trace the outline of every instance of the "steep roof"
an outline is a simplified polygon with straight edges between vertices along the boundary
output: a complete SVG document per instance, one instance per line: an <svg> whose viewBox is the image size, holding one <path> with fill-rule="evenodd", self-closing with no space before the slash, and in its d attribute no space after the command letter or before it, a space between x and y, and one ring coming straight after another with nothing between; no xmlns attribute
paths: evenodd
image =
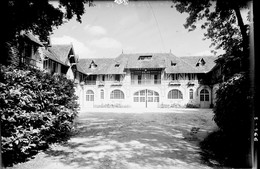
<svg viewBox="0 0 260 169"><path fill-rule="evenodd" d="M113 60L114 59L103 58L100 58L96 59L79 59L79 63L78 63L80 67L84 70L84 73L89 74L108 74L108 71L107 71L111 64L112 64ZM93 63L97 66L95 67L91 67L91 63Z"/></svg>
<svg viewBox="0 0 260 169"><path fill-rule="evenodd" d="M168 54L164 53L136 53L134 54L122 54L118 56L118 57L114 59L117 60L121 62L123 61L125 64L125 68L131 69L138 68L165 68L165 63L164 56ZM148 59L145 59L146 57ZM143 57L144 59L142 59Z"/></svg>
<svg viewBox="0 0 260 169"><path fill-rule="evenodd" d="M217 58L216 56L182 56L184 57L180 57L183 61L190 65L190 67L192 67L196 72L197 73L206 73L210 71L216 64L215 61ZM204 64L202 63L205 62Z"/></svg>
<svg viewBox="0 0 260 169"><path fill-rule="evenodd" d="M49 50L44 49L42 50L44 57L46 57L59 63L63 65L68 66L62 62L56 54L49 51Z"/></svg>
<svg viewBox="0 0 260 169"><path fill-rule="evenodd" d="M92 59L79 59L79 66L83 69L84 73L89 74L125 74L125 69L145 69L145 68L149 69L151 68L164 69L166 73L206 73L210 71L215 65L214 59L215 61L216 57L211 56L204 57L197 56L177 57L171 53L137 53L133 54L121 54L117 57L113 59L106 58ZM95 66L91 68L91 63L95 65Z"/></svg>
<svg viewBox="0 0 260 169"><path fill-rule="evenodd" d="M33 42L39 46L43 46L42 47L44 46L36 37L29 33L26 33L24 36L28 38L29 40Z"/></svg>
<svg viewBox="0 0 260 169"><path fill-rule="evenodd" d="M53 46L49 47L49 51L52 53L53 53L57 54L55 55L58 56L59 60L65 64L67 64L68 60L68 57L71 51L73 52L73 49L72 44L68 44L70 45L51 45Z"/></svg>

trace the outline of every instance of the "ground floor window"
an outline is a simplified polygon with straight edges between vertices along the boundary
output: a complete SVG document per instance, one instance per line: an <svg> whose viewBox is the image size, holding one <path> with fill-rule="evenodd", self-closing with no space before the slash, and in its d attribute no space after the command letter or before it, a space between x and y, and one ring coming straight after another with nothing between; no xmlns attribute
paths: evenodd
<svg viewBox="0 0 260 169"><path fill-rule="evenodd" d="M124 99L124 93L120 90L116 89L118 90L113 90L110 95L110 99Z"/></svg>
<svg viewBox="0 0 260 169"><path fill-rule="evenodd" d="M94 101L94 92L92 90L88 90L86 93L86 101Z"/></svg>
<svg viewBox="0 0 260 169"><path fill-rule="evenodd" d="M136 102L159 102L159 93L155 91L149 90L145 89L147 90L141 90L134 93L133 101Z"/></svg>
<svg viewBox="0 0 260 169"><path fill-rule="evenodd" d="M105 90L101 89L100 94L100 99L104 99L104 91Z"/></svg>
<svg viewBox="0 0 260 169"><path fill-rule="evenodd" d="M209 91L205 89L202 89L200 92L200 101L209 101Z"/></svg>
<svg viewBox="0 0 260 169"><path fill-rule="evenodd" d="M183 97L182 92L176 89L174 89L168 92L168 99L183 99Z"/></svg>
<svg viewBox="0 0 260 169"><path fill-rule="evenodd" d="M189 95L190 99L193 99L193 89L190 89L189 91Z"/></svg>

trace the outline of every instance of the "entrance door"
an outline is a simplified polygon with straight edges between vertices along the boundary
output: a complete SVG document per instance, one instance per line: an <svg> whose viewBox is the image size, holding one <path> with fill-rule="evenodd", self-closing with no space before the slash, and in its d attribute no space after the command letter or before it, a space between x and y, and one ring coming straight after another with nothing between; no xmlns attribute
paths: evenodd
<svg viewBox="0 0 260 169"><path fill-rule="evenodd" d="M133 98L134 106L139 107L145 108L149 108L158 107L159 103L159 93L155 91L146 89L145 89L143 90L142 90L135 92Z"/></svg>
<svg viewBox="0 0 260 169"><path fill-rule="evenodd" d="M200 92L200 107L203 108L209 108L210 106L209 91L206 89L202 89Z"/></svg>
<svg viewBox="0 0 260 169"><path fill-rule="evenodd" d="M93 107L94 103L94 92L91 90L87 90L86 95L86 100L87 104L85 105L88 107Z"/></svg>

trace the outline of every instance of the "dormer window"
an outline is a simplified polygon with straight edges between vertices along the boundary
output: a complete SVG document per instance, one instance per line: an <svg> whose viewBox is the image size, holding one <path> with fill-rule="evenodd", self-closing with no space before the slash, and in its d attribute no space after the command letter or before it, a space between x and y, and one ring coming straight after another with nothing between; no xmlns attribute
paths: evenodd
<svg viewBox="0 0 260 169"><path fill-rule="evenodd" d="M119 67L120 65L121 64L117 63L116 62L115 67Z"/></svg>
<svg viewBox="0 0 260 169"><path fill-rule="evenodd" d="M152 56L153 55L149 55L145 56L139 56L138 60L151 60Z"/></svg>
<svg viewBox="0 0 260 169"><path fill-rule="evenodd" d="M93 69L97 67L97 66L93 60L92 61L90 64L89 68Z"/></svg>
<svg viewBox="0 0 260 169"><path fill-rule="evenodd" d="M201 60L200 58L196 64L196 68L197 66L201 66L205 65L206 62L205 61L202 57Z"/></svg>
<svg viewBox="0 0 260 169"><path fill-rule="evenodd" d="M172 61L171 62L171 66L176 66L177 63Z"/></svg>

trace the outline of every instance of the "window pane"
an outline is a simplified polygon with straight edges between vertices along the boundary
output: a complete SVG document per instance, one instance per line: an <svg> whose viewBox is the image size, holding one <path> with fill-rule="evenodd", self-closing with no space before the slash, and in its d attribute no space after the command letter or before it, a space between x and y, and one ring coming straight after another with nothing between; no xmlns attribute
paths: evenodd
<svg viewBox="0 0 260 169"><path fill-rule="evenodd" d="M201 94L200 97L200 101L204 101L204 95Z"/></svg>
<svg viewBox="0 0 260 169"><path fill-rule="evenodd" d="M124 99L124 93L122 91L118 90L113 90L115 91L112 91L110 95L110 99Z"/></svg>
<svg viewBox="0 0 260 169"><path fill-rule="evenodd" d="M134 102L139 102L139 97L134 97Z"/></svg>
<svg viewBox="0 0 260 169"><path fill-rule="evenodd" d="M159 102L159 97L155 97L154 100L154 102Z"/></svg>
<svg viewBox="0 0 260 169"><path fill-rule="evenodd" d="M153 97L148 97L148 102L153 102Z"/></svg>
<svg viewBox="0 0 260 169"><path fill-rule="evenodd" d="M181 91L180 91L176 89L172 89L174 90L169 91L168 95L168 99L183 99L183 95L182 95Z"/></svg>
<svg viewBox="0 0 260 169"><path fill-rule="evenodd" d="M140 102L145 102L145 97L140 97Z"/></svg>
<svg viewBox="0 0 260 169"><path fill-rule="evenodd" d="M148 91L148 95L151 96L153 95L153 91L149 90Z"/></svg>
<svg viewBox="0 0 260 169"><path fill-rule="evenodd" d="M193 91L194 90L190 89L190 99L193 99Z"/></svg>
<svg viewBox="0 0 260 169"><path fill-rule="evenodd" d="M141 90L143 91L140 91L140 95L143 96L145 95L145 90Z"/></svg>
<svg viewBox="0 0 260 169"><path fill-rule="evenodd" d="M209 101L209 95L207 93L205 96L205 101Z"/></svg>
<svg viewBox="0 0 260 169"><path fill-rule="evenodd" d="M104 99L104 90L101 90L100 97L102 99Z"/></svg>

